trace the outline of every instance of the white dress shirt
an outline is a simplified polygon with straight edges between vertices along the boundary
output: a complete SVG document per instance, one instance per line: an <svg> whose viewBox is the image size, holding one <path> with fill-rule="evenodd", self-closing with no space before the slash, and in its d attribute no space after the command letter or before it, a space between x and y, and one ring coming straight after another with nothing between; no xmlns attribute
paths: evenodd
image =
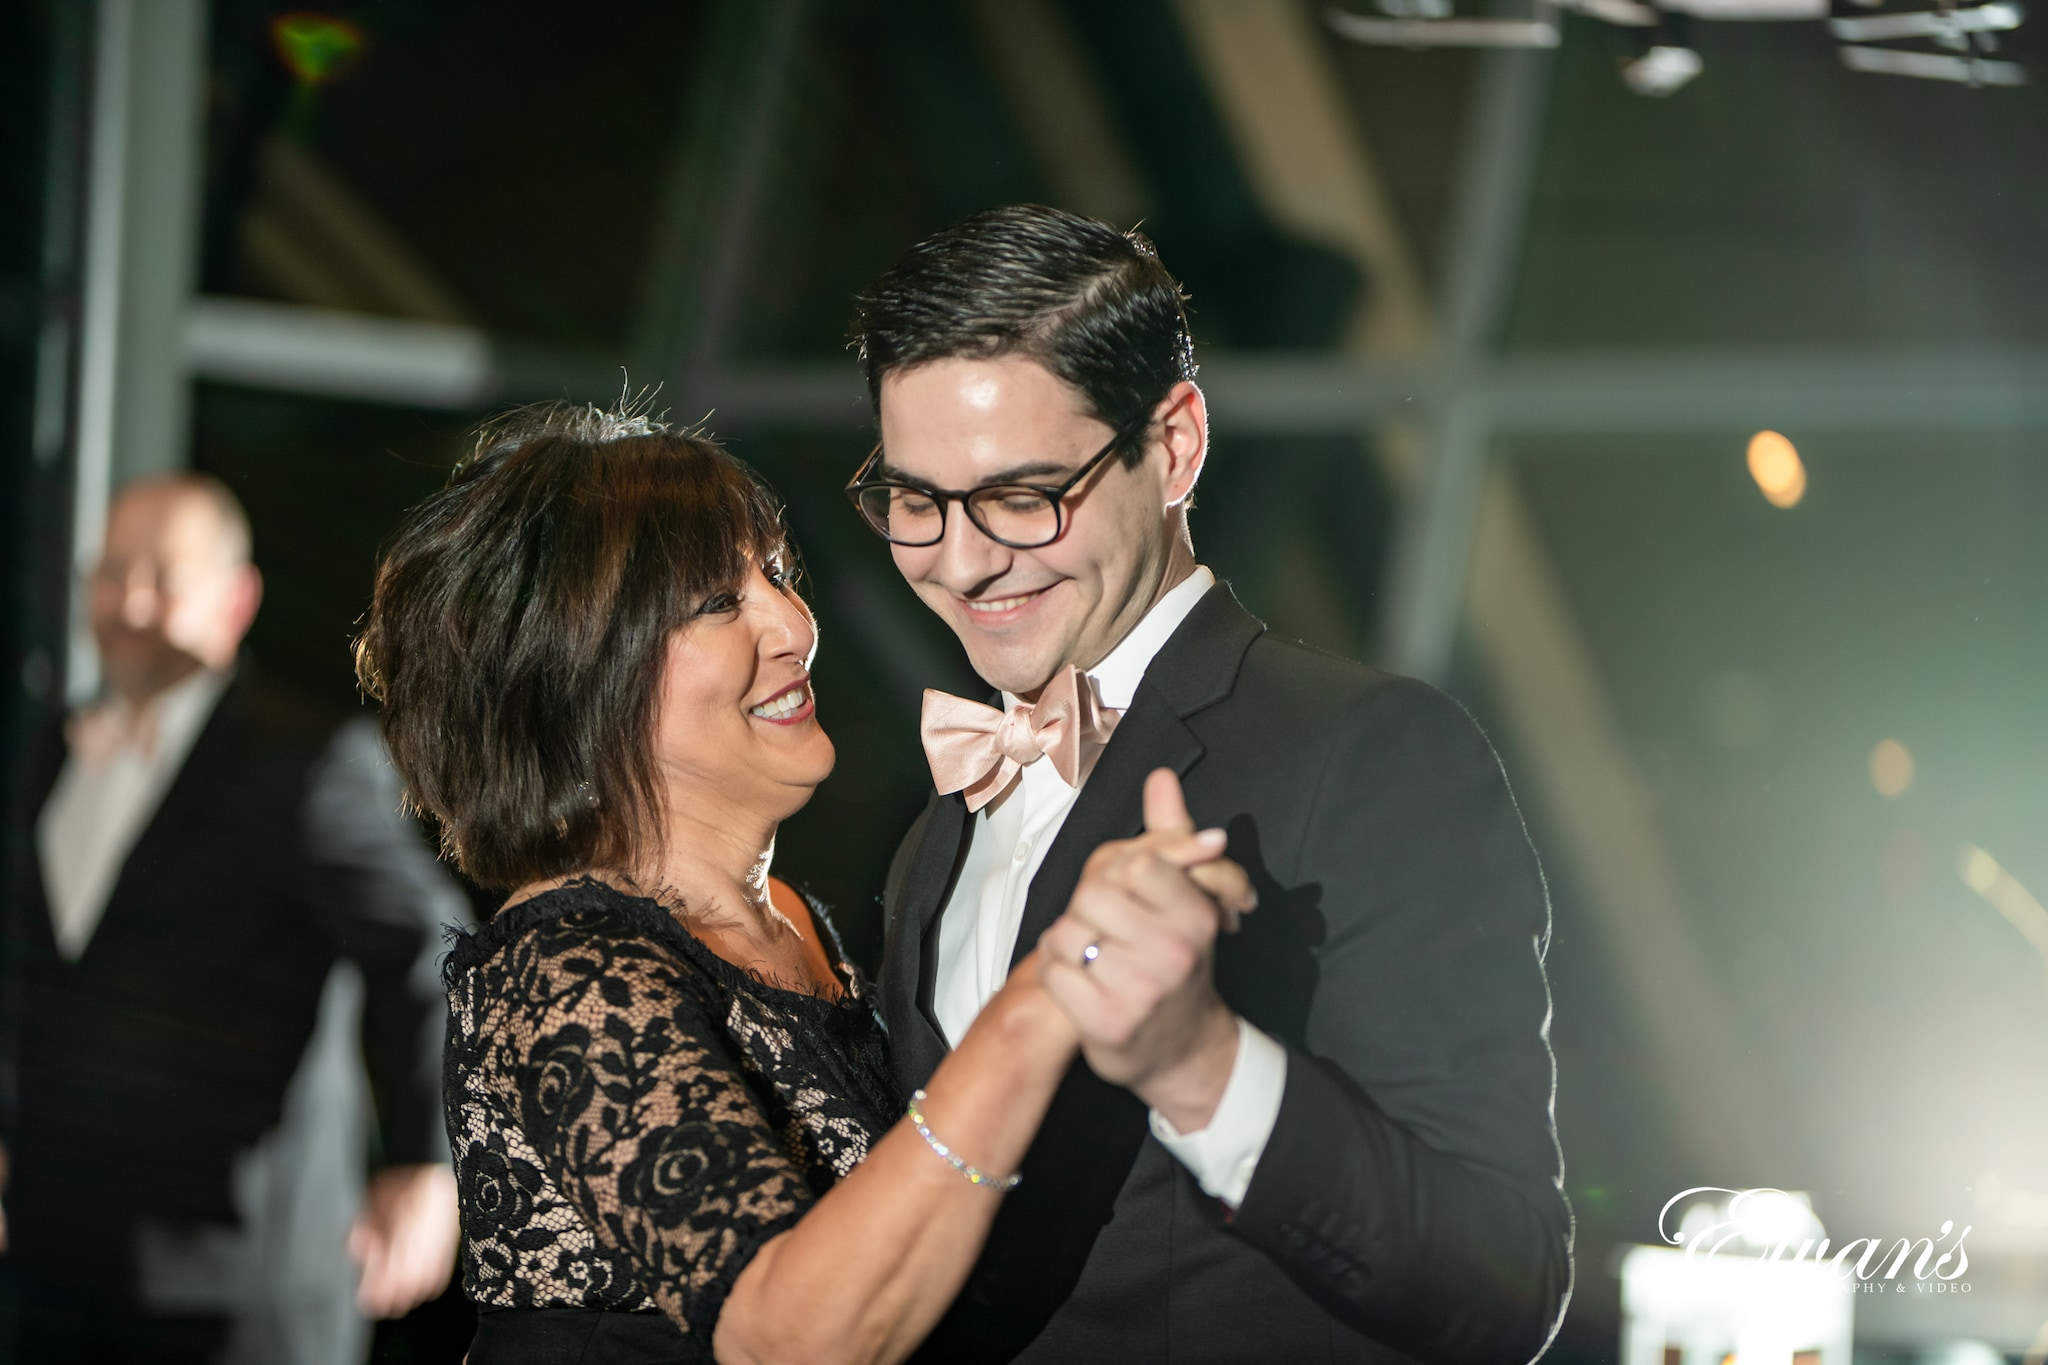
<svg viewBox="0 0 2048 1365"><path fill-rule="evenodd" d="M1025 765L1014 785L972 817L979 822L941 921L934 992L934 1011L949 1041L956 1044L1007 978L1029 887L1078 796L1048 761ZM1150 1119L1153 1135L1194 1174L1204 1191L1234 1207L1241 1203L1278 1114L1285 1081L1286 1053L1277 1042L1239 1018L1239 1046L1226 1089L1207 1127L1182 1135L1155 1110ZM1209 569L1201 567L1167 592L1087 676L1101 705L1120 711L1129 709L1152 658L1216 581ZM1005 708L1019 700L1005 693Z"/></svg>
<svg viewBox="0 0 2048 1365"><path fill-rule="evenodd" d="M150 821L227 684L229 673L202 668L135 708L118 698L73 717L70 750L37 822L38 853L56 944L67 960L77 961L88 946L133 846Z"/></svg>

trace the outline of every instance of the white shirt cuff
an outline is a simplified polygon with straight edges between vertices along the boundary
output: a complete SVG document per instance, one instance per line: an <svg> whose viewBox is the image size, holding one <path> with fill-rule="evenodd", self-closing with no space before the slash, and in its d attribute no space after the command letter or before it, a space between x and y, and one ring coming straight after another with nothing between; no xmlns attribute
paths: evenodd
<svg viewBox="0 0 2048 1365"><path fill-rule="evenodd" d="M1238 1049L1226 1088L1206 1128L1183 1135L1155 1109L1149 1114L1150 1130L1157 1140L1194 1175L1203 1190L1234 1209L1241 1205L1277 1119L1285 1087L1287 1056L1283 1046L1239 1017L1238 1022Z"/></svg>

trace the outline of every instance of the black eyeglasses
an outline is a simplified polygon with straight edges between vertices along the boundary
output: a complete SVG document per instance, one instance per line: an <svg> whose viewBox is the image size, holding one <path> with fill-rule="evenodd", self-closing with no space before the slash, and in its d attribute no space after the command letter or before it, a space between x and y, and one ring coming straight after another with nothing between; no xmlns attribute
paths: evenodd
<svg viewBox="0 0 2048 1365"><path fill-rule="evenodd" d="M959 501L973 525L997 543L1016 549L1040 548L1058 539L1064 528L1063 498L1150 420L1149 410L1127 424L1060 485L990 484L967 490L941 490L888 479L868 480L866 476L883 454L879 443L845 488L847 496L873 531L892 544L908 547L928 547L943 540L947 505Z"/></svg>

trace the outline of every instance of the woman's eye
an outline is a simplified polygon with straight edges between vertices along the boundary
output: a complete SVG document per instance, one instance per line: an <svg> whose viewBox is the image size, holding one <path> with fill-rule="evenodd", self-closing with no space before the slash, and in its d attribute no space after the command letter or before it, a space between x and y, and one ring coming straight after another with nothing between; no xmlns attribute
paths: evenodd
<svg viewBox="0 0 2048 1365"><path fill-rule="evenodd" d="M785 586L789 581L788 573L780 563L772 561L763 565L763 573L770 583L779 588Z"/></svg>
<svg viewBox="0 0 2048 1365"><path fill-rule="evenodd" d="M707 598L701 605L698 611L699 615L724 614L736 610L739 604L738 596L731 593L719 593Z"/></svg>

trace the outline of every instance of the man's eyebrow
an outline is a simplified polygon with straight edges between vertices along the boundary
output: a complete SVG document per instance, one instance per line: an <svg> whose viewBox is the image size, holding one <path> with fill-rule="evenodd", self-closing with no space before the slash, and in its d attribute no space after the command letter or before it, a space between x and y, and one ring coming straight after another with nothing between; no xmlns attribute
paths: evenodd
<svg viewBox="0 0 2048 1365"><path fill-rule="evenodd" d="M1029 480L1058 479L1070 473L1077 466L1046 461L1036 461L1008 467L995 472L978 482L975 487L1016 483ZM893 465L885 459L875 467L874 477L926 489L937 490L936 484Z"/></svg>

